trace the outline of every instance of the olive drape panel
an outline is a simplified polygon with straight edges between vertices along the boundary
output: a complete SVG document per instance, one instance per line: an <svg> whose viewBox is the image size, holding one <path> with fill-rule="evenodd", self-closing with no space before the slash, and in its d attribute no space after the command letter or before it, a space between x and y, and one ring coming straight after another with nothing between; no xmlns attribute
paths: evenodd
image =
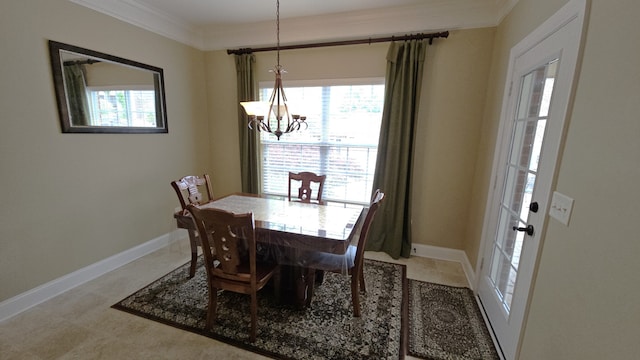
<svg viewBox="0 0 640 360"><path fill-rule="evenodd" d="M380 188L387 196L386 202L381 206L376 221L371 225L367 250L384 251L394 258L409 257L411 250L411 190L414 143L414 133L419 102L424 62L428 40L412 40L401 43L392 42L388 50L386 75L385 96L373 189Z"/></svg>
<svg viewBox="0 0 640 360"><path fill-rule="evenodd" d="M64 65L64 74L66 86L66 92L68 96L69 112L71 125L76 126L83 126L91 124L90 117L89 103L88 98L86 82L86 71L84 65L80 64Z"/></svg>
<svg viewBox="0 0 640 360"><path fill-rule="evenodd" d="M237 75L238 121L240 144L241 166L242 192L249 193L258 194L261 187L260 172L261 166L260 162L259 149L260 144L258 131L252 130L248 128L248 123L247 116L240 104L241 101L252 101L258 99L258 87L255 75L255 66L256 60L254 54L242 54L235 57Z"/></svg>

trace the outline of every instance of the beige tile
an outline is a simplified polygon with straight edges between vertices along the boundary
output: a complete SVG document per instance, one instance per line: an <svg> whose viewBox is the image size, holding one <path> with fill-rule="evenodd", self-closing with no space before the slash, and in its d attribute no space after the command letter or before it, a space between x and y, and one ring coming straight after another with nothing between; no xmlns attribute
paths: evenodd
<svg viewBox="0 0 640 360"><path fill-rule="evenodd" d="M78 322L85 318L94 316L94 314L111 305L109 298L92 292L88 292L81 288L75 288L48 301L43 309L53 312L58 316L66 320Z"/></svg>
<svg viewBox="0 0 640 360"><path fill-rule="evenodd" d="M0 324L0 338L17 348L27 350L31 343L42 337L47 336L49 333L54 332L59 328L61 323L63 323L63 319L58 317L55 313L46 308L46 305L40 305L22 313L1 323Z"/></svg>
<svg viewBox="0 0 640 360"><path fill-rule="evenodd" d="M136 344L124 342L120 339L110 336L99 335L88 339L78 346L74 348L60 357L61 360L80 359L84 360L101 359L170 359L162 353L157 351L157 349L149 348ZM129 334L123 334L126 336L132 336Z"/></svg>
<svg viewBox="0 0 640 360"><path fill-rule="evenodd" d="M464 271L460 263L451 261L439 260L435 260L436 267L439 271L449 273L461 275L464 275Z"/></svg>
<svg viewBox="0 0 640 360"><path fill-rule="evenodd" d="M48 331L40 336L36 337L32 337L26 349L30 352L35 354L44 359L56 359L80 345L86 340L90 338L93 334L89 329L66 322L60 322L52 331Z"/></svg>
<svg viewBox="0 0 640 360"><path fill-rule="evenodd" d="M13 340L4 335L7 335L0 332L0 358L4 360L25 359L40 359L37 355L29 353L25 350L15 346Z"/></svg>
<svg viewBox="0 0 640 360"><path fill-rule="evenodd" d="M468 281L464 275L454 274L443 272L441 272L439 281L437 281L438 283L451 286L464 287L469 287Z"/></svg>
<svg viewBox="0 0 640 360"><path fill-rule="evenodd" d="M100 324L95 329L96 332L103 335L116 336L120 337L120 334L135 334L137 335L146 331L151 323L151 321L137 316L133 316L122 311L109 308L102 308L99 312L95 312L92 317L85 317L77 321L78 324L85 324L85 326L93 324Z"/></svg>

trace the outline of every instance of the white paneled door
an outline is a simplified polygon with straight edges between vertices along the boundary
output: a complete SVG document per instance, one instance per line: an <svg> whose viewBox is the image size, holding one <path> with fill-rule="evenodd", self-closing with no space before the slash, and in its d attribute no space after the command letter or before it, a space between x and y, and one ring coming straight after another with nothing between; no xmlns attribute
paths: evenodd
<svg viewBox="0 0 640 360"><path fill-rule="evenodd" d="M483 253L480 265L477 290L479 298L505 358L516 360L528 302L530 289L546 223L558 155L562 140L571 98L579 53L586 5L584 0L570 2L520 43L511 52L509 73L504 99L499 138L494 159L492 189L488 204L483 233Z"/></svg>

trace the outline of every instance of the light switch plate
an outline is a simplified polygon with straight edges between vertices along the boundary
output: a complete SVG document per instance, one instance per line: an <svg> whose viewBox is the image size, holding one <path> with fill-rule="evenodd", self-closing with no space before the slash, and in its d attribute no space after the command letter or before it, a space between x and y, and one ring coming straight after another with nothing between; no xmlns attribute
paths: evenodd
<svg viewBox="0 0 640 360"><path fill-rule="evenodd" d="M565 225L568 225L569 220L571 213L574 199L560 193L554 191L549 212L549 215Z"/></svg>

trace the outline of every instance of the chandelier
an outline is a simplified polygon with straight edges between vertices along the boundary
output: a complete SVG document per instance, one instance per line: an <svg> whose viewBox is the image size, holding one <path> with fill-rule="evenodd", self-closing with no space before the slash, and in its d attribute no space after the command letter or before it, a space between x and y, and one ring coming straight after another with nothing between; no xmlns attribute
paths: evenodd
<svg viewBox="0 0 640 360"><path fill-rule="evenodd" d="M248 127L273 134L279 139L282 134L289 133L300 129L303 124L307 129L306 116L295 114L291 114L284 91L282 81L282 73L286 72L280 64L280 23L279 0L276 3L277 50L277 66L271 71L275 73L275 84L269 101L252 101L240 103L248 116Z"/></svg>

